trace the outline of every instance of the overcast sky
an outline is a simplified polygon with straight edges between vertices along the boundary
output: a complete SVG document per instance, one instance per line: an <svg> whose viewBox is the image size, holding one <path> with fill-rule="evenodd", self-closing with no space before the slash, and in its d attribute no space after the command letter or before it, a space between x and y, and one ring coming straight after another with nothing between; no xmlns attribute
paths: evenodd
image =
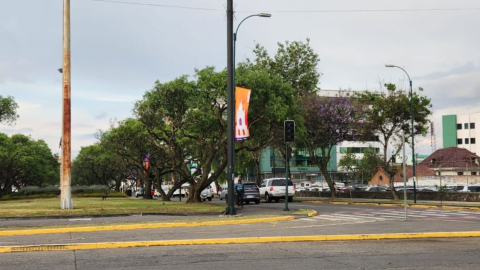
<svg viewBox="0 0 480 270"><path fill-rule="evenodd" d="M238 33L236 62L252 57L252 48L258 43L266 47L270 54L276 53L277 42L311 39L311 45L320 57L319 70L322 74L319 87L325 89L380 90L380 83L391 82L408 88L407 78L400 69L383 67L388 63L403 67L412 78L414 88L423 87L425 95L432 99L436 133L437 149L442 146L441 116L448 114L466 114L480 111L480 4L477 0L235 0L236 24L246 16L260 12L272 13L272 18L253 17L243 23ZM192 75L195 69L213 65L219 70L226 67L226 0L123 0L113 1L71 0L72 100L72 155L76 155L81 147L95 143L95 131L108 129L111 119L124 119L131 116L133 105L158 80L165 82L184 74ZM19 105L19 119L14 126L0 125L0 132L11 134L22 133L47 142L55 154L60 152L58 146L61 133L62 101L62 75L56 70L62 66L62 0L0 0L0 96L13 96ZM419 154L431 154L430 137L418 138ZM138 5L117 3L119 2L137 3Z"/></svg>

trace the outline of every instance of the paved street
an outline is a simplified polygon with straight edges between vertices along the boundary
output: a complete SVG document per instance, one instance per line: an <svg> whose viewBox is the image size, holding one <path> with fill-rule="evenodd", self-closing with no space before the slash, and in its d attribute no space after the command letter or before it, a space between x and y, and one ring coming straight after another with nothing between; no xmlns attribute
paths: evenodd
<svg viewBox="0 0 480 270"><path fill-rule="evenodd" d="M172 246L140 248L44 252L33 252L6 254L0 254L0 270L83 270L100 269L104 270L117 269L160 269L183 270L216 269L243 270L248 269L350 269L368 270L372 269L405 270L415 269L430 270L471 270L478 269L480 261L477 256L480 250L477 238L467 238L457 239L431 239L403 240L320 242L285 243L212 245L206 246Z"/></svg>

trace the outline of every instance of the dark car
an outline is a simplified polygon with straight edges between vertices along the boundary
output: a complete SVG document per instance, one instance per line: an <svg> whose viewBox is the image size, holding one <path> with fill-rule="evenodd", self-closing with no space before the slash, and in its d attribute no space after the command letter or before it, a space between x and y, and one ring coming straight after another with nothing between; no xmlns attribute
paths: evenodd
<svg viewBox="0 0 480 270"><path fill-rule="evenodd" d="M256 183L251 182L247 182L245 183L244 184L244 192L245 190L244 197L244 203L248 204L251 201L255 202L255 204L259 204L260 202L260 194L258 186L257 187Z"/></svg>

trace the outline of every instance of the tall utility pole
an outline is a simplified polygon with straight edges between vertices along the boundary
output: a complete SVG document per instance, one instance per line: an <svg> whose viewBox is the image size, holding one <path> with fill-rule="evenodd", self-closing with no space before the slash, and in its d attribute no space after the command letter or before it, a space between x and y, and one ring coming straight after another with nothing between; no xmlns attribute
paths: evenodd
<svg viewBox="0 0 480 270"><path fill-rule="evenodd" d="M226 214L231 215L236 215L236 210L234 206L234 148L235 150L234 133L235 109L234 82L234 70L233 47L234 40L233 35L233 0L227 0L227 173L228 193Z"/></svg>
<svg viewBox="0 0 480 270"><path fill-rule="evenodd" d="M70 53L70 0L64 0L63 21L63 66L62 70L63 78L63 106L62 129L62 153L61 176L61 204L60 209L73 209L73 203L71 197L71 76Z"/></svg>

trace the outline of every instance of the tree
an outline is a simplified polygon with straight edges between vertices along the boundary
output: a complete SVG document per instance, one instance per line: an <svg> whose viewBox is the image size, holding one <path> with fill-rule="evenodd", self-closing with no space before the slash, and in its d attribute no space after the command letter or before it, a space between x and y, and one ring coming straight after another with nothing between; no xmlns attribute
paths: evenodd
<svg viewBox="0 0 480 270"><path fill-rule="evenodd" d="M59 181L59 164L46 143L42 140L35 141L28 136L18 134L8 137L6 134L0 133L0 196L10 193L13 187L19 188L26 186L43 186L57 184Z"/></svg>
<svg viewBox="0 0 480 270"><path fill-rule="evenodd" d="M354 179L359 179L360 183L364 184L373 177L373 175L376 169L383 164L383 158L376 153L373 148L369 149L367 148L363 153L363 157L359 159L356 154L349 151L340 159L338 166L345 170L353 173Z"/></svg>
<svg viewBox="0 0 480 270"><path fill-rule="evenodd" d="M383 147L383 166L390 176L390 185L394 198L399 199L393 186L393 176L396 172L394 167L390 166L392 160L388 158L388 154L389 146L393 148L392 155L396 155L402 150L402 134L405 134L405 139L407 143L411 143L411 108L409 95L404 91L397 90L395 84L384 84L388 92L375 93L366 91L358 93L354 96L363 107L365 111L364 115L366 122L364 128L379 136L379 140ZM425 135L428 130L429 122L428 117L431 113L432 104L429 98L422 96L418 93L414 92L412 97L413 105L414 131L414 135ZM420 87L419 92L424 91Z"/></svg>
<svg viewBox="0 0 480 270"><path fill-rule="evenodd" d="M310 94L303 98L300 105L304 111L303 122L305 126L304 133L297 134L298 141L297 145L307 150L310 156L312 163L318 166L321 172L330 188L332 196L336 196L336 191L327 169L331 156L331 152L334 146L344 141L357 139L358 133L358 129L362 123L360 107L354 105L349 97L340 95L336 97L324 97L314 94Z"/></svg>
<svg viewBox="0 0 480 270"><path fill-rule="evenodd" d="M98 144L82 147L79 153L76 157L72 165L72 184L94 185L96 184L108 186L108 190L113 187L113 182L118 183L123 179L121 178L123 170L119 156L116 155L112 152Z"/></svg>
<svg viewBox="0 0 480 270"><path fill-rule="evenodd" d="M145 188L144 198L152 199L151 188L154 182L163 199L161 200L170 200L173 191L166 195L161 186L162 178L165 174L173 172L168 163L169 158L166 152L167 145L155 144L153 139L148 132L146 127L143 123L136 119L129 118L122 121L112 124L109 131L100 134L100 141L101 145L118 156L122 169L122 174L123 179L129 177L134 178L139 181L141 186Z"/></svg>
<svg viewBox="0 0 480 270"><path fill-rule="evenodd" d="M0 123L13 124L19 116L16 113L16 109L18 108L18 104L15 102L13 97L9 96L5 97L5 98L0 95Z"/></svg>
<svg viewBox="0 0 480 270"><path fill-rule="evenodd" d="M315 92L319 81L320 74L317 68L318 63L320 60L318 55L309 44L310 40L308 38L305 43L301 41L297 41L291 42L287 41L283 44L279 42L278 45L278 49L274 58L271 58L265 48L261 45L257 44L253 52L255 53L255 59L246 61L250 64L267 70L271 75L280 77L284 83L291 85L295 90L295 96L300 96Z"/></svg>

